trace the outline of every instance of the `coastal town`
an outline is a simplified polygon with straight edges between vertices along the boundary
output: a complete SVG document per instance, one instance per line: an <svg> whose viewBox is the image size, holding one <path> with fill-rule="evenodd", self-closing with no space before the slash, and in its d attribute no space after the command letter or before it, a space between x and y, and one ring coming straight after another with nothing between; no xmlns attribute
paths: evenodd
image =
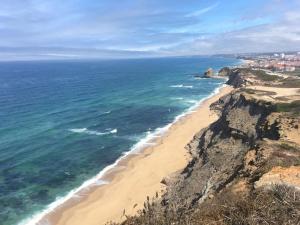
<svg viewBox="0 0 300 225"><path fill-rule="evenodd" d="M300 52L280 52L276 53L256 54L250 54L240 55L236 57L245 61L245 62L244 66L250 68L254 69L258 69L269 70L273 72L284 73L282 72L289 73L292 75L300 75Z"/></svg>

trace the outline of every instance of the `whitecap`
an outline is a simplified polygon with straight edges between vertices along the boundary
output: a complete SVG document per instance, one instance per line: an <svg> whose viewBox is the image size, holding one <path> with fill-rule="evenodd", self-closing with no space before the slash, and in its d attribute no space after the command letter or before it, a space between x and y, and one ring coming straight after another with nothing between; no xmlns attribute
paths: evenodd
<svg viewBox="0 0 300 225"><path fill-rule="evenodd" d="M107 130L109 131L104 132L100 132L92 130L90 130L86 128L73 128L75 129L70 129L68 130L74 133L80 133L92 135L102 136L104 135L113 134L117 133L117 129Z"/></svg>
<svg viewBox="0 0 300 225"><path fill-rule="evenodd" d="M193 88L193 86L191 85L186 85L181 84L177 85L172 85L169 87L176 88Z"/></svg>
<svg viewBox="0 0 300 225"><path fill-rule="evenodd" d="M118 132L118 130L116 129L112 129L114 130L109 131L109 133L113 134Z"/></svg>
<svg viewBox="0 0 300 225"><path fill-rule="evenodd" d="M175 100L183 100L185 98L181 97L175 97L171 99Z"/></svg>
<svg viewBox="0 0 300 225"><path fill-rule="evenodd" d="M194 100L190 99L192 100L185 100L186 103L193 104L195 104L200 101Z"/></svg>

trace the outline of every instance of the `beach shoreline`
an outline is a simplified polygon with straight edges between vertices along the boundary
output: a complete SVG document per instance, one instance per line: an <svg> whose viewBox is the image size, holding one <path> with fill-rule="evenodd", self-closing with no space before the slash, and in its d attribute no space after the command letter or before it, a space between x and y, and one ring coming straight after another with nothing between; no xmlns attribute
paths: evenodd
<svg viewBox="0 0 300 225"><path fill-rule="evenodd" d="M206 127L217 119L217 115L209 109L210 104L216 101L222 96L229 93L232 89L229 85L219 88L218 92L201 101L193 110L176 119L175 122L168 127L166 132L160 137L156 137L152 146L146 147L137 154L133 152L126 155L120 159L101 176L101 180L105 180L105 185L92 184L79 191L72 197L38 220L38 224L73 224L71 225L82 224L90 225L97 224L104 224L109 221L119 222L125 219L124 214L129 215L133 215L139 210L143 208L143 204L148 196L151 198L157 195L160 196L165 190L165 186L160 182L165 178L183 169L187 164L190 158L188 153L185 147L197 132Z"/></svg>

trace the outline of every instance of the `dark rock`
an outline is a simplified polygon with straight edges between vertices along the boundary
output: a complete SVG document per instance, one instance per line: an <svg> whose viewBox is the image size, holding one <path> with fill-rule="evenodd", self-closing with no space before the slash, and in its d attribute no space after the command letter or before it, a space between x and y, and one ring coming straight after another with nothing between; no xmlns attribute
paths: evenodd
<svg viewBox="0 0 300 225"><path fill-rule="evenodd" d="M212 68L210 68L205 72L203 77L205 78L209 78L213 77L214 73Z"/></svg>
<svg viewBox="0 0 300 225"><path fill-rule="evenodd" d="M194 78L202 78L202 76L198 74L194 75Z"/></svg>
<svg viewBox="0 0 300 225"><path fill-rule="evenodd" d="M251 74L250 74L244 70L240 69L231 69L228 75L229 78L226 84L230 85L236 88L242 87L247 85L251 85L252 84L249 80L249 77L253 75Z"/></svg>
<svg viewBox="0 0 300 225"><path fill-rule="evenodd" d="M221 70L219 70L218 74L219 76L228 77L231 71L232 70L228 67L226 67L222 68Z"/></svg>

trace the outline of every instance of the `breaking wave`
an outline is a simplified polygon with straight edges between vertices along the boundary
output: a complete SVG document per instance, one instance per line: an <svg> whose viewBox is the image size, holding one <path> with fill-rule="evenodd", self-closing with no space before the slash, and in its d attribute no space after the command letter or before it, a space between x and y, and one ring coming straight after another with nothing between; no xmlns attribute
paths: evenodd
<svg viewBox="0 0 300 225"><path fill-rule="evenodd" d="M117 133L117 129L113 129L105 132L100 132L92 130L90 130L86 128L76 128L74 129L69 129L70 132L76 133L80 133L92 135L96 135L100 136L112 134Z"/></svg>
<svg viewBox="0 0 300 225"><path fill-rule="evenodd" d="M172 85L169 87L176 88L193 88L193 86L191 85L186 85L181 84L177 85Z"/></svg>

